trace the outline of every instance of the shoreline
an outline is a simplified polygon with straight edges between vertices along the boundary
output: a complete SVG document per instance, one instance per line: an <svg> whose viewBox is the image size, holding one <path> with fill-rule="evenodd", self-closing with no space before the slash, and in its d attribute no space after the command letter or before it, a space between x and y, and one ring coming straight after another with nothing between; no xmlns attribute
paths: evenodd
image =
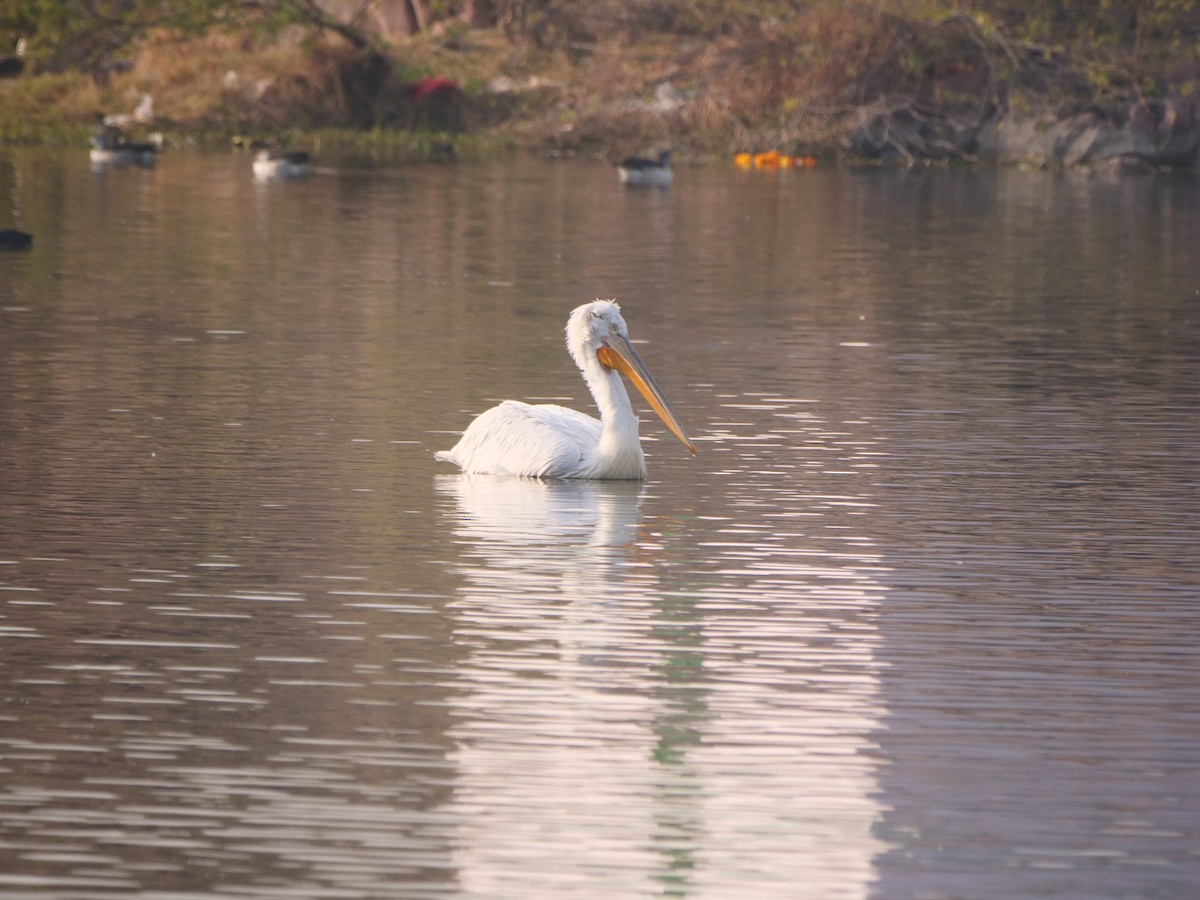
<svg viewBox="0 0 1200 900"><path fill-rule="evenodd" d="M816 57L800 23L751 27L712 39L660 34L548 50L507 36L498 30L458 29L364 50L328 37L301 45L241 35L192 37L158 34L141 40L129 65L100 79L80 71L30 73L0 81L0 144L85 144L98 113L129 113L146 97L152 98L153 114L128 125L136 140L155 135L167 145L225 146L241 136L310 150L323 144L383 150L409 159L480 158L514 152L618 158L670 149L678 161L732 161L735 154L769 151L826 164L972 165L1094 170L1120 174L1200 166L1200 68L1182 66L1172 82L1161 77L1153 95L1128 77L1117 87L1115 63L1093 84L1082 71L1096 62L1083 53L1050 55L1043 47L1006 40L962 13L929 24L882 15L840 40L858 40L872 65L853 68L839 61L835 79L819 66L829 58ZM901 50L915 58L897 62Z"/></svg>

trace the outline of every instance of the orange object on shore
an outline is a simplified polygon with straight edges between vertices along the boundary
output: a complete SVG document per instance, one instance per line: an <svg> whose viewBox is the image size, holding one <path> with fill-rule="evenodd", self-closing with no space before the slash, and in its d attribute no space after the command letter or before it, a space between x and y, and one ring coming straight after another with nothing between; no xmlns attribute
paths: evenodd
<svg viewBox="0 0 1200 900"><path fill-rule="evenodd" d="M761 152L739 152L734 155L734 165L742 169L753 169L770 170L797 168L814 168L819 161L813 156L793 156L772 150Z"/></svg>

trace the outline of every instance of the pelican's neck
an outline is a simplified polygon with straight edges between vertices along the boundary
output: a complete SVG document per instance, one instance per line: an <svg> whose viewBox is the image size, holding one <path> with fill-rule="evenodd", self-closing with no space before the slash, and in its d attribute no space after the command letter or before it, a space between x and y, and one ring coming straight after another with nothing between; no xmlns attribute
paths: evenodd
<svg viewBox="0 0 1200 900"><path fill-rule="evenodd" d="M603 428L594 465L605 478L640 478L645 476L645 463L638 432L639 421L633 409L619 372L603 367L594 354L587 354L583 370L584 378L598 406Z"/></svg>

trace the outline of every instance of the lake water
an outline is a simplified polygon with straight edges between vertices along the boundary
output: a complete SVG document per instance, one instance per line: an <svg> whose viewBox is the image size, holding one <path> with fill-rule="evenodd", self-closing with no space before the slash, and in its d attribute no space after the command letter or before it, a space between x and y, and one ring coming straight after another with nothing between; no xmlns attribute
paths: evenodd
<svg viewBox="0 0 1200 900"><path fill-rule="evenodd" d="M405 165L330 155L306 182L254 185L247 156L173 151L154 168L91 172L83 150L1 152L0 222L35 233L32 251L0 255L0 895L9 898L1031 898L1193 897L1200 875L1200 179L1195 174L1110 180L1038 172L853 170L770 173L681 167L671 190L625 190L605 163L522 159L493 164ZM650 476L644 485L466 478L433 459L476 414L501 398L548 399L592 410L561 338L571 308L610 295L621 301L634 340L700 449L693 459L638 400Z"/></svg>

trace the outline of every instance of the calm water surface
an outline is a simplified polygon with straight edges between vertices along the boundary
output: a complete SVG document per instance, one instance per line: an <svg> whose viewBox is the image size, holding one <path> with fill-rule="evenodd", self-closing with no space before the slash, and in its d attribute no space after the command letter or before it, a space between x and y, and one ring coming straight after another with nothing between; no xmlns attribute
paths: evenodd
<svg viewBox="0 0 1200 900"><path fill-rule="evenodd" d="M570 898L1168 898L1193 896L1200 872L1200 179L1187 176L1108 181L1038 173L857 171L771 174L682 168L671 191L621 190L610 167L586 162L400 167L346 157L306 182L254 186L246 157L171 152L152 170L89 172L85 154L5 151L0 164L0 221L35 233L32 252L0 255L0 895L5 897ZM432 460L479 411L506 397L591 405L560 339L568 310L595 297L617 296L645 358L701 449L695 460L646 412L647 484L546 483L463 476Z"/></svg>

